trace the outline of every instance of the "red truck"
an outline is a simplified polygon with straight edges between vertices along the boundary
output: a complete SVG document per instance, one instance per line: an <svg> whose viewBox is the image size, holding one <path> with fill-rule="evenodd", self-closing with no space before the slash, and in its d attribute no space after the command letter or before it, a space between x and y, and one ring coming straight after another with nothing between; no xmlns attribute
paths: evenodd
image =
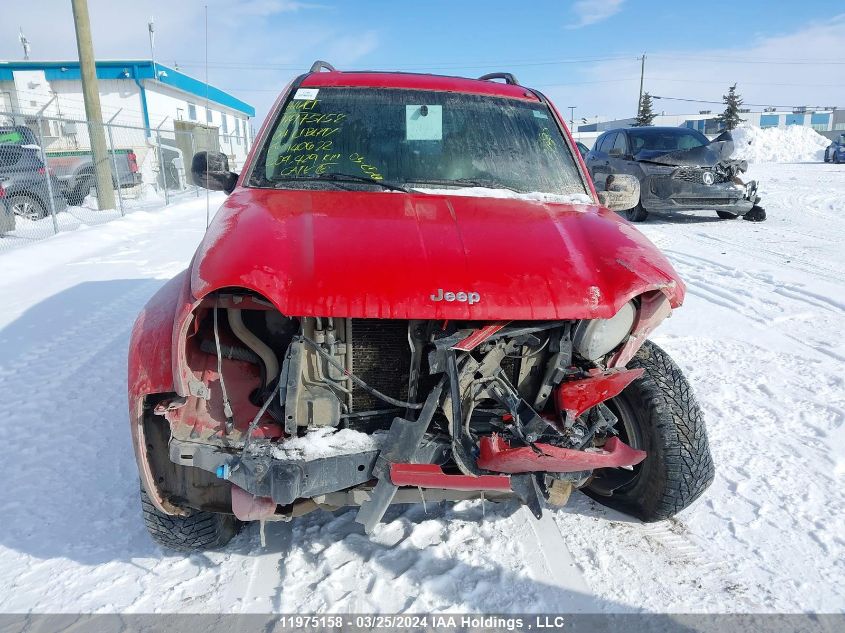
<svg viewBox="0 0 845 633"><path fill-rule="evenodd" d="M357 519L370 533L391 503L516 497L539 518L545 506L564 504L573 488L648 522L669 518L701 496L715 475L704 424L690 387L674 361L646 338L684 299L685 286L668 261L641 233L614 212L635 205L639 195L637 179L621 176L594 185L557 109L538 91L522 86L507 72L471 79L421 74L338 71L321 61L285 89L266 120L241 174L230 173L224 154L202 152L193 157L192 172L196 184L229 193L187 269L167 283L142 310L132 332L128 378L130 428L141 480L144 520L155 541L182 551L223 546L246 521L287 520L314 510L358 506Z"/></svg>

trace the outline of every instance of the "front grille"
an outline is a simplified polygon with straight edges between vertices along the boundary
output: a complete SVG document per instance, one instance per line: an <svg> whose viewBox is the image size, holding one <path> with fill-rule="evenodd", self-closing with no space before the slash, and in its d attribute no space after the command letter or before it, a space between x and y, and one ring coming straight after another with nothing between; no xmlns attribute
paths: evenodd
<svg viewBox="0 0 845 633"><path fill-rule="evenodd" d="M737 198L674 198L673 200L678 204L686 206L688 205L707 206L720 206L737 204L740 200Z"/></svg>
<svg viewBox="0 0 845 633"><path fill-rule="evenodd" d="M400 320L368 319L352 319L351 327L352 353L352 372L370 386L387 395L402 400L407 400L411 355L408 339L408 322ZM391 408L391 405L373 396L355 384L353 388L352 407L353 412Z"/></svg>
<svg viewBox="0 0 845 633"><path fill-rule="evenodd" d="M694 167L681 167L672 172L672 178L683 180L687 182L698 184L704 184L703 175L708 172L712 173L714 178L714 184L719 183L726 182L726 179L722 176L713 171Z"/></svg>

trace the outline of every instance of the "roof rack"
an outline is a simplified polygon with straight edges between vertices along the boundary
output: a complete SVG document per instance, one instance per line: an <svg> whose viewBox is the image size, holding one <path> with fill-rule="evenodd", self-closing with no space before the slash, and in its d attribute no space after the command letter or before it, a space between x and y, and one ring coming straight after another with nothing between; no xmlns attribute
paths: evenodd
<svg viewBox="0 0 845 633"><path fill-rule="evenodd" d="M503 79L506 84L517 85L519 84L515 76L511 73L495 72L497 73L492 73L486 74L478 78L480 80L484 80Z"/></svg>
<svg viewBox="0 0 845 633"><path fill-rule="evenodd" d="M309 72L320 72L324 69L330 72L336 72L336 68L327 62L320 60L316 60L312 65Z"/></svg>

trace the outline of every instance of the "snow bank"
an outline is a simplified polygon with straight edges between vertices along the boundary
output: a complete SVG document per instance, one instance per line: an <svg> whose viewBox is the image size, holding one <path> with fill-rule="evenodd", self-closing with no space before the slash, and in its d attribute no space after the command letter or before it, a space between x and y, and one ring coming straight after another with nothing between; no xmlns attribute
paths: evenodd
<svg viewBox="0 0 845 633"><path fill-rule="evenodd" d="M804 162L823 162L824 152L830 141L809 127L793 125L782 128L761 128L754 126L742 126L732 131L735 147L732 158L743 159L749 162L776 162L781 163Z"/></svg>

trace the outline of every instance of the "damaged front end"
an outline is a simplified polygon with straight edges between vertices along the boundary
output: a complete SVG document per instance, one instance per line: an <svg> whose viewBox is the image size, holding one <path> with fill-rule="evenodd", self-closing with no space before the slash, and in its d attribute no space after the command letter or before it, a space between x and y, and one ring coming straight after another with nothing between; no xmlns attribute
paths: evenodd
<svg viewBox="0 0 845 633"><path fill-rule="evenodd" d="M642 150L634 156L645 176L641 189L643 207L651 211L710 208L736 216L745 216L759 201L757 181L743 181L739 176L748 170L747 161L730 158L735 147L730 132L724 132L707 145L665 153L658 150Z"/></svg>
<svg viewBox="0 0 845 633"><path fill-rule="evenodd" d="M178 336L186 395L164 394L148 397L143 425L149 456L166 455L151 466L159 495L169 506L232 512L242 520L286 519L319 508L360 505L357 519L370 532L391 503L516 496L539 517L545 503L563 503L571 490L588 485L597 469L634 469L646 456L636 437L627 436L611 401L643 372L624 368L651 331L671 312L669 301L660 289L637 296L608 319L497 322L306 317L288 317L254 292L235 290L212 293L194 305Z"/></svg>

